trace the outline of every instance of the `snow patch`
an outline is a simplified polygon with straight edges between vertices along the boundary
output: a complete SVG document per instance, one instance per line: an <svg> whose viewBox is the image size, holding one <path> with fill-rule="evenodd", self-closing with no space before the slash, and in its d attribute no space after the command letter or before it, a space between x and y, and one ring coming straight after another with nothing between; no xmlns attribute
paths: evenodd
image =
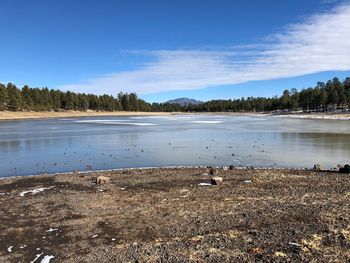
<svg viewBox="0 0 350 263"><path fill-rule="evenodd" d="M22 197L26 194L31 193L32 195L36 194L40 192L44 192L42 191L47 190L55 187L53 186L45 188L44 187L31 190L25 191L20 193L19 196Z"/></svg>
<svg viewBox="0 0 350 263"><path fill-rule="evenodd" d="M213 184L209 183L200 183L197 185L202 186L210 186Z"/></svg>
<svg viewBox="0 0 350 263"><path fill-rule="evenodd" d="M43 254L44 253L39 253L41 254L36 254L36 257L31 261L29 262L32 263L33 263L40 258Z"/></svg>
<svg viewBox="0 0 350 263"><path fill-rule="evenodd" d="M54 231L58 231L60 229L49 228L51 229L49 229L45 232L49 232L50 233Z"/></svg>
<svg viewBox="0 0 350 263"><path fill-rule="evenodd" d="M13 246L9 246L7 249L7 250L10 254L12 251Z"/></svg>
<svg viewBox="0 0 350 263"><path fill-rule="evenodd" d="M53 260L54 256L50 255L47 255L45 256L44 257L41 261L41 263L49 263L52 258Z"/></svg>
<svg viewBox="0 0 350 263"><path fill-rule="evenodd" d="M220 120L214 120L212 121L193 121L193 123L202 124L216 124L224 122Z"/></svg>
<svg viewBox="0 0 350 263"><path fill-rule="evenodd" d="M126 125L143 126L152 126L157 124L151 123L146 123L128 122L124 122L127 120L80 120L74 122L81 123L94 123L99 124L116 125Z"/></svg>

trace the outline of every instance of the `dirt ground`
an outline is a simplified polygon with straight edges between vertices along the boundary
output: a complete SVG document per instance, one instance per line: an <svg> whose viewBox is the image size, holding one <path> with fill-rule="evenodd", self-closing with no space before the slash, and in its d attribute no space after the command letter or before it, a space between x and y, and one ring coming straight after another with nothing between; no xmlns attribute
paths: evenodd
<svg viewBox="0 0 350 263"><path fill-rule="evenodd" d="M106 116L164 116L178 114L184 115L188 114L205 115L221 115L240 116L245 115L249 116L254 115L269 115L278 116L284 118L314 119L335 120L350 120L350 113L305 113L299 114L295 113L287 114L277 114L254 112L204 112L200 113L182 112L128 112L122 111L114 112L76 111L52 112L25 112L27 111L22 112L0 111L0 121L7 120L39 119L56 118L83 117Z"/></svg>
<svg viewBox="0 0 350 263"><path fill-rule="evenodd" d="M109 183L102 185L93 184L97 174L78 174L0 179L0 262L41 262L45 257L53 262L350 262L350 174L293 170L258 170L250 169L218 170L218 175L224 178L222 185L198 185L209 181L208 169L175 169L129 170L99 173L112 178ZM34 193L24 191L38 190Z"/></svg>
<svg viewBox="0 0 350 263"><path fill-rule="evenodd" d="M105 112L85 111L87 112L81 111L75 111L53 112L26 112L18 111L20 112L4 111L0 111L0 120L12 120L35 119L58 118L78 117L82 117L105 116L144 116L146 115L159 116L175 114L177 113L155 112L126 112L122 111L114 112Z"/></svg>

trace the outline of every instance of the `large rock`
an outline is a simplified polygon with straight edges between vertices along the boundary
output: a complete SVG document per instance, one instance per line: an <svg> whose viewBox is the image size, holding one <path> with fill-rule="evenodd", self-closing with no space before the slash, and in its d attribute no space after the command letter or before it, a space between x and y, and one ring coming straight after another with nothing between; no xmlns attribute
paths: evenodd
<svg viewBox="0 0 350 263"><path fill-rule="evenodd" d="M222 183L223 182L223 178L218 176L213 176L215 177L211 178L211 184L214 185L218 185Z"/></svg>
<svg viewBox="0 0 350 263"><path fill-rule="evenodd" d="M315 164L313 168L313 170L318 171L322 170L322 168L320 164Z"/></svg>
<svg viewBox="0 0 350 263"><path fill-rule="evenodd" d="M341 173L350 173L350 165L348 164L344 165L346 166L340 168L339 171Z"/></svg>
<svg viewBox="0 0 350 263"><path fill-rule="evenodd" d="M98 176L96 179L96 184L106 184L110 182L110 178L105 176Z"/></svg>
<svg viewBox="0 0 350 263"><path fill-rule="evenodd" d="M209 173L211 175L215 175L219 172L214 168L210 168Z"/></svg>

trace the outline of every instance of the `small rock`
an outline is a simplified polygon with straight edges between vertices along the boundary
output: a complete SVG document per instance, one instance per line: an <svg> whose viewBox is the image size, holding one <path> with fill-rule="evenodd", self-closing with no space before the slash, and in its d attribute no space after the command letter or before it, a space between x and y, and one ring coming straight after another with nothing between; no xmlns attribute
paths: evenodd
<svg viewBox="0 0 350 263"><path fill-rule="evenodd" d="M274 257L285 257L288 256L284 253L280 251L276 251L274 254Z"/></svg>
<svg viewBox="0 0 350 263"><path fill-rule="evenodd" d="M315 164L313 168L313 170L318 171L322 170L322 168L320 164Z"/></svg>
<svg viewBox="0 0 350 263"><path fill-rule="evenodd" d="M218 173L216 169L214 168L210 168L209 173L211 175L216 175Z"/></svg>
<svg viewBox="0 0 350 263"><path fill-rule="evenodd" d="M229 170L234 170L234 165L230 165L229 168Z"/></svg>
<svg viewBox="0 0 350 263"><path fill-rule="evenodd" d="M214 185L218 185L222 183L223 182L223 178L218 176L214 176L211 180L211 184Z"/></svg>
<svg viewBox="0 0 350 263"><path fill-rule="evenodd" d="M293 252L297 253L302 249L302 245L295 242L289 242L289 244Z"/></svg>
<svg viewBox="0 0 350 263"><path fill-rule="evenodd" d="M110 179L109 177L103 176L98 176L96 179L96 184L105 184L109 183Z"/></svg>
<svg viewBox="0 0 350 263"><path fill-rule="evenodd" d="M350 165L349 164L345 164L347 165L344 165L344 167L340 167L339 170L340 173L350 173Z"/></svg>
<svg viewBox="0 0 350 263"><path fill-rule="evenodd" d="M263 253L263 249L259 247L255 247L257 248L252 248L247 251L251 254L262 254Z"/></svg>

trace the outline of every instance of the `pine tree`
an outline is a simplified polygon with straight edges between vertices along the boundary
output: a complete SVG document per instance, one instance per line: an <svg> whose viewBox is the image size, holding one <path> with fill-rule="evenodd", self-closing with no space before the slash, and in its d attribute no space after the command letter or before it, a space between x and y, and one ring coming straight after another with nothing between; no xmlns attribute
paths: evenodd
<svg viewBox="0 0 350 263"><path fill-rule="evenodd" d="M5 85L4 85L0 83L0 111L2 111L6 110L8 98L8 93L6 88Z"/></svg>
<svg viewBox="0 0 350 263"><path fill-rule="evenodd" d="M22 96L20 91L16 86L11 83L8 83L7 87L8 99L7 105L7 109L11 111L19 111L23 109L23 101Z"/></svg>
<svg viewBox="0 0 350 263"><path fill-rule="evenodd" d="M52 90L51 88L50 92L50 96L52 101L52 106L55 111L60 111L58 110L62 109L61 102L61 93L60 91Z"/></svg>
<svg viewBox="0 0 350 263"><path fill-rule="evenodd" d="M137 96L136 93L130 93L128 96L129 105L130 109L128 110L133 111L139 111L139 101Z"/></svg>
<svg viewBox="0 0 350 263"><path fill-rule="evenodd" d="M78 102L78 110L84 111L88 110L89 106L88 99L86 95L84 94L78 94L77 98Z"/></svg>
<svg viewBox="0 0 350 263"><path fill-rule="evenodd" d="M34 109L34 104L33 100L31 96L31 92L29 87L26 84L22 89L22 95L24 104L24 108L28 111L30 111Z"/></svg>

